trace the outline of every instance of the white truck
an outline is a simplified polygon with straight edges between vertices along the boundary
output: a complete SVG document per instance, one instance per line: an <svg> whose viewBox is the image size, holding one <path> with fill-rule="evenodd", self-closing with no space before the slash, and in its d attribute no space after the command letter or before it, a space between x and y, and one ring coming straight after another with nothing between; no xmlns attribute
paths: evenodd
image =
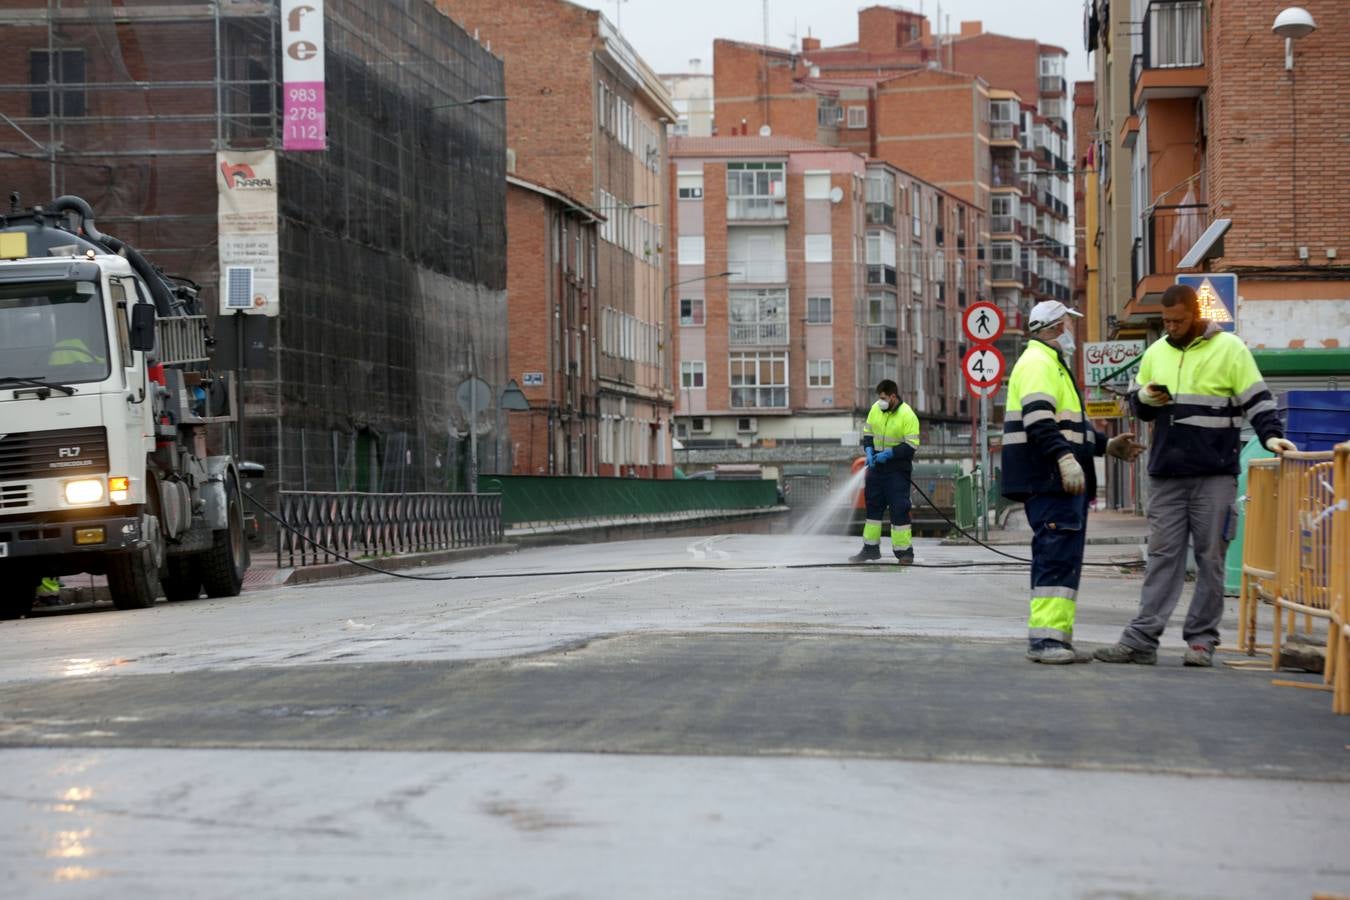
<svg viewBox="0 0 1350 900"><path fill-rule="evenodd" d="M0 618L17 618L30 612L41 579L83 572L106 575L111 601L120 609L150 607L160 595L174 600L238 595L248 563L239 466L230 455L207 452L213 427L235 421L233 379L210 370L208 317L197 314L195 284L162 276L133 246L98 231L90 205L76 197L60 197L48 208L21 209L13 194L10 213L0 216Z"/></svg>

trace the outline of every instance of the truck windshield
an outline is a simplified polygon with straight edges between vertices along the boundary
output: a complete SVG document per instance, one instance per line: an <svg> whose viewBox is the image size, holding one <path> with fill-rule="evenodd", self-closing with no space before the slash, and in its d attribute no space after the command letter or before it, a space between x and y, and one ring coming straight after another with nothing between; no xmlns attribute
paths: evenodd
<svg viewBox="0 0 1350 900"><path fill-rule="evenodd" d="M0 378L31 379L66 384L104 381L110 374L109 353L103 306L97 284L80 282L0 284Z"/></svg>

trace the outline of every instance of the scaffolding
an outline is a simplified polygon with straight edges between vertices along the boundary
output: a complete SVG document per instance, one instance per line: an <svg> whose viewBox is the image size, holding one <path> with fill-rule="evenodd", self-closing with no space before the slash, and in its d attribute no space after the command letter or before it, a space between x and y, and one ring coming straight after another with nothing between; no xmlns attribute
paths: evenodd
<svg viewBox="0 0 1350 900"><path fill-rule="evenodd" d="M249 362L245 448L249 456L267 464L275 485L297 489L424 490L464 486L466 441L499 442L493 409L473 421L453 402L457 385L475 376L498 386L506 382L505 249L505 116L500 104L464 105L463 99L504 93L502 63L426 0L327 0L324 10L328 151L278 154L281 314L265 323L267 352ZM156 265L201 284L204 307L215 309L218 286L216 152L281 148L280 16L277 0L7 0L0 9L0 32L11 51L0 63L0 186L38 204L63 193L83 196L94 206L101 228L138 246ZM502 456L483 448L480 459Z"/></svg>

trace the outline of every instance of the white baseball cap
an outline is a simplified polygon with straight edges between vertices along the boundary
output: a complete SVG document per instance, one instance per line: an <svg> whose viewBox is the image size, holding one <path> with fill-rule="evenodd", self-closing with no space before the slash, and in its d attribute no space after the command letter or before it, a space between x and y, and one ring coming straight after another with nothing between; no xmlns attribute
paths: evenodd
<svg viewBox="0 0 1350 900"><path fill-rule="evenodd" d="M1060 301L1049 300L1037 303L1031 310L1028 322L1028 330L1034 332L1059 322L1066 315L1082 318L1082 314L1069 308Z"/></svg>

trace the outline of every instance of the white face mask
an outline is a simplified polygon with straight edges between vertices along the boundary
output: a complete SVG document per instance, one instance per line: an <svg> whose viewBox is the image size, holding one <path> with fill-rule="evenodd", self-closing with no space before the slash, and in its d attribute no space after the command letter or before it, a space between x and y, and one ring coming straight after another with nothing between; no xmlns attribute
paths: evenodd
<svg viewBox="0 0 1350 900"><path fill-rule="evenodd" d="M1071 331L1065 330L1055 339L1064 355L1066 359L1070 357L1074 354L1076 347L1075 337Z"/></svg>
<svg viewBox="0 0 1350 900"><path fill-rule="evenodd" d="M891 402L888 398L879 398L878 403L882 411L889 411L893 408Z"/></svg>

